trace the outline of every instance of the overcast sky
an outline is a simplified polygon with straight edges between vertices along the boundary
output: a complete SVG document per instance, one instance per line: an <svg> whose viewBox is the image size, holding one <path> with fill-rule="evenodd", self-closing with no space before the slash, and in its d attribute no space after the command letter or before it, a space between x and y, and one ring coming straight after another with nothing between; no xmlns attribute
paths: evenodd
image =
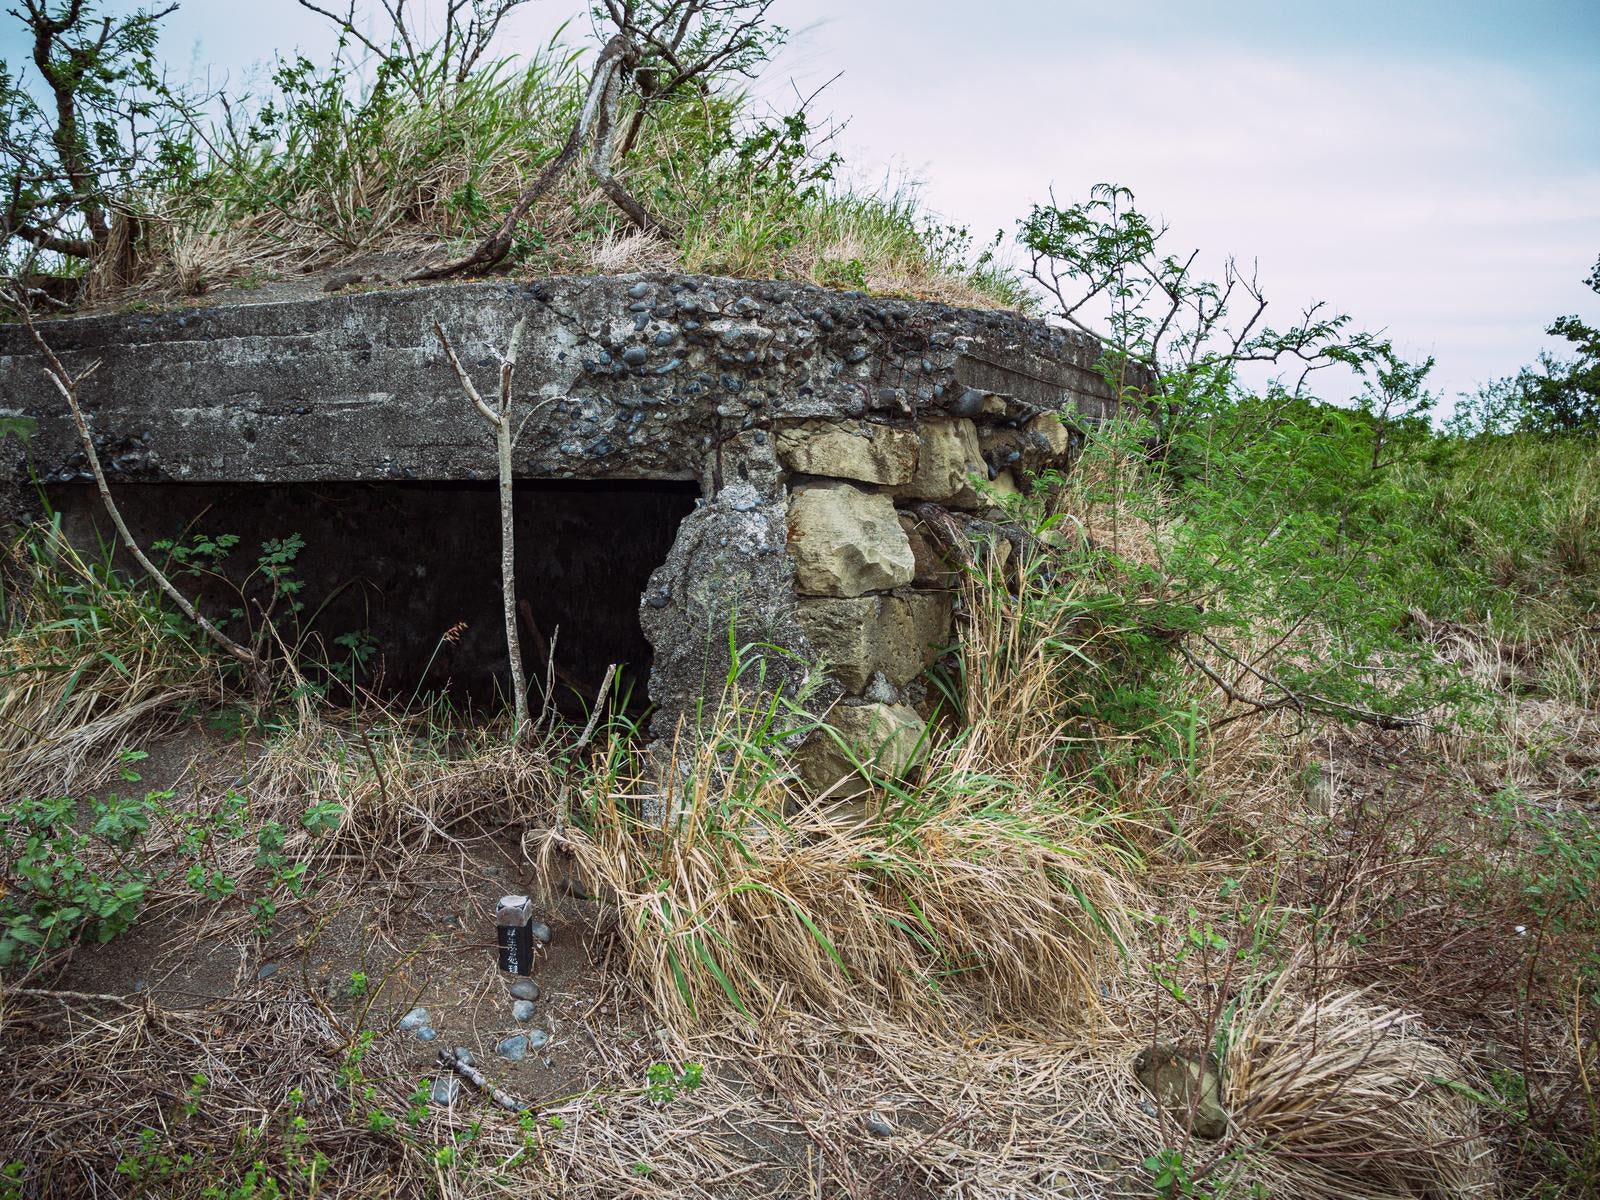
<svg viewBox="0 0 1600 1200"><path fill-rule="evenodd" d="M1081 200L1096 181L1133 187L1142 208L1170 222L1174 247L1201 247L1215 270L1227 253L1256 262L1280 322L1307 300L1322 299L1391 334L1410 354L1437 356L1436 384L1448 395L1513 371L1551 343L1541 331L1558 313L1575 312L1600 320L1600 303L1580 282L1600 252L1600 0L1455 1L1342 0L1332 5L1276 0L778 0L774 15L796 35L761 86L773 98L812 89L840 70L820 107L850 122L840 144L860 179L875 182L908 174L922 181L927 204L984 237L1007 229L1052 187L1062 200ZM330 41L321 23L290 0L185 0L167 25L164 47L174 65L218 69L236 79L277 50L325 51ZM582 7L573 0L534 0L508 29L505 50L530 46ZM569 36L586 38L589 22L580 15ZM7 28L6 58L20 49Z"/></svg>

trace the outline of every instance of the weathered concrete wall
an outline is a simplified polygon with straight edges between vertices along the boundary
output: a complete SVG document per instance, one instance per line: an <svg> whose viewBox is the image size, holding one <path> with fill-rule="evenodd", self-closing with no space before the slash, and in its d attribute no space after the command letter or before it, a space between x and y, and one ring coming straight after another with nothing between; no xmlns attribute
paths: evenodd
<svg viewBox="0 0 1600 1200"><path fill-rule="evenodd" d="M529 478L695 478L717 438L791 417L907 419L936 412L976 416L985 391L1005 396L1009 411L1066 406L1096 416L1111 397L1093 367L1096 350L1088 340L1017 316L830 292L807 285L684 277L638 279L573 277L522 284L488 283L337 295L298 302L201 308L151 315L104 316L45 323L41 330L71 368L102 364L82 397L113 478L222 482L489 478L494 464L480 421L464 401L432 331L440 323L486 391L517 318L528 318L517 395L535 408L519 443L516 473ZM55 480L82 469L75 443L24 330L0 326L0 407L43 419L34 450L42 473Z"/></svg>
<svg viewBox="0 0 1600 1200"><path fill-rule="evenodd" d="M45 336L74 370L100 362L82 397L113 483L488 480L494 472L492 442L443 358L433 327L442 325L483 391L491 394L512 326L526 319L515 397L525 423L514 458L523 479L697 480L703 496L640 600L640 624L655 650L649 685L660 731L719 693L727 675L730 618L737 642L753 646L748 678L836 707L837 723L898 745L928 706L919 675L953 636L951 577L913 511L927 504L969 512L987 505L983 481L1004 492L1070 460L1084 430L1115 407L1091 339L1014 315L831 292L800 284L673 276L558 279L395 290L291 302L71 320L41 326ZM21 330L0 328L0 410L36 418L35 469L52 482L84 478L82 451ZM808 775L818 787L839 764L821 756ZM15 480L23 468L14 451L0 471Z"/></svg>

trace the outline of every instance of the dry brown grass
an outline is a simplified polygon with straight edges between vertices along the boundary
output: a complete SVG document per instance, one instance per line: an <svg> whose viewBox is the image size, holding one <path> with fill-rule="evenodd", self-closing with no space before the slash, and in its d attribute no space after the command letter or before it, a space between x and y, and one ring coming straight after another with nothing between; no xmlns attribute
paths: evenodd
<svg viewBox="0 0 1600 1200"><path fill-rule="evenodd" d="M1292 1002L1279 986L1244 1020L1233 1039L1226 1066L1241 1135L1261 1146L1260 1177L1272 1194L1336 1200L1390 1200L1395 1197L1489 1197L1498 1191L1488 1142L1481 1136L1479 1106L1459 1089L1467 1077L1460 1061L1423 1038L1415 1018L1372 1006L1356 992Z"/></svg>
<svg viewBox="0 0 1600 1200"><path fill-rule="evenodd" d="M287 731L269 741L254 768L253 789L267 809L292 815L315 803L336 803L343 812L329 852L349 855L367 871L397 872L417 850L452 836L472 837L524 823L548 827L563 789L557 764L545 747L512 744L499 726L431 725L426 718L404 717L374 703L351 713L324 712L304 705Z"/></svg>
<svg viewBox="0 0 1600 1200"><path fill-rule="evenodd" d="M131 735L169 723L180 706L218 695L218 680L205 652L178 635L149 597L108 580L104 564L89 561L53 529L12 543L3 572L17 583L7 596L4 628L0 632L0 796L64 794L82 782L92 786L107 775Z"/></svg>
<svg viewBox="0 0 1600 1200"><path fill-rule="evenodd" d="M829 804L798 801L784 767L757 735L761 716L733 716L689 750L685 782L668 800L661 824L640 823L630 798L646 786L645 778L622 779L548 845L576 858L581 874L615 900L618 934L640 988L680 1027L735 1016L760 1019L792 1008L824 1015L864 1005L910 1019L946 1021L978 1012L1057 1023L1077 1019L1094 1003L1097 979L1116 935L1124 885L1116 858L1095 847L1069 812L1019 815L1007 801L1016 793L997 778L973 775L961 748L938 751L920 791L875 793L860 821L842 821Z"/></svg>

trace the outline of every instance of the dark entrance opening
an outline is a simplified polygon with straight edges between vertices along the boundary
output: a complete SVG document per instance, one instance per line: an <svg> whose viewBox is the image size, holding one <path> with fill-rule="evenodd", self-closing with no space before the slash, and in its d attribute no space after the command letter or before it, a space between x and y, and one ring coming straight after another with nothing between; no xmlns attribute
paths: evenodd
<svg viewBox="0 0 1600 1200"><path fill-rule="evenodd" d="M270 585L260 566L264 545L302 543L286 565L300 610L274 621L281 636L309 656L394 700L422 699L433 693L470 706L491 705L510 693L501 602L498 494L493 483L318 483L297 484L131 483L113 487L134 537L214 616L239 608L241 586L252 615L268 601ZM665 561L680 524L700 494L694 483L661 481L519 481L515 493L519 622L526 669L536 695L553 672L556 702L569 713L591 704L608 665L616 663L634 708L643 707L651 652L638 623L638 604L651 572ZM46 493L69 538L83 550L109 543L113 532L91 483L49 486ZM188 546L226 533L239 539L217 566L224 579L186 576L168 553L152 549L162 539Z"/></svg>

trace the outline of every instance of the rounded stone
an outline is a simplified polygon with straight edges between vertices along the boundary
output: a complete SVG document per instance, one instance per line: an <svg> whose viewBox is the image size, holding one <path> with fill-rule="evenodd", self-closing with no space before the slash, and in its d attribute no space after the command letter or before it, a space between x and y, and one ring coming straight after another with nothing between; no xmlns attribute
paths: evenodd
<svg viewBox="0 0 1600 1200"><path fill-rule="evenodd" d="M410 1031L419 1029L428 1025L431 1020L427 1009L423 1007L415 1007L409 1011L400 1019L399 1026L401 1030Z"/></svg>
<svg viewBox="0 0 1600 1200"><path fill-rule="evenodd" d="M530 1000L517 999L512 1006L512 1017L519 1021L526 1021L532 1019L536 1011L536 1005Z"/></svg>
<svg viewBox="0 0 1600 1200"><path fill-rule="evenodd" d="M540 987L534 980L526 978L517 978L509 986L509 992L512 997L519 1000L536 1001L540 998Z"/></svg>
<svg viewBox="0 0 1600 1200"><path fill-rule="evenodd" d="M502 1040L494 1046L494 1052L499 1056L511 1062L521 1061L526 1056L530 1041L528 1034L517 1034Z"/></svg>
<svg viewBox="0 0 1600 1200"><path fill-rule="evenodd" d="M648 360L648 351L643 346L630 346L622 353L622 361L629 366L641 366Z"/></svg>
<svg viewBox="0 0 1600 1200"><path fill-rule="evenodd" d="M922 762L926 752L926 727L920 714L906 706L869 703L849 706L837 705L829 711L825 720L838 739L822 733L814 734L801 748L797 760L800 777L812 795L828 792L839 800L852 799L862 792L861 773L862 767L874 775L903 779ZM851 750L848 754L840 747L841 742Z"/></svg>

